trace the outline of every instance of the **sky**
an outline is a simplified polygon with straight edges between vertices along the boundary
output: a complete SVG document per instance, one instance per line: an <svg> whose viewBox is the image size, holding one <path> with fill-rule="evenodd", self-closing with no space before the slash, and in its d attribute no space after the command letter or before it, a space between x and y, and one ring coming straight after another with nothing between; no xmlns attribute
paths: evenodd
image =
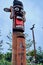
<svg viewBox="0 0 43 65"><path fill-rule="evenodd" d="M25 29L25 33L29 35L28 38L29 39L33 40L32 39L32 31L30 29L34 23L35 25L34 31L36 44L36 50L40 45L43 50L43 0L19 0L22 1L24 6L24 10L26 11L26 15L25 18L26 16ZM2 36L1 35L0 39L3 39L3 43L4 51L5 53L7 51L8 47L6 44L7 40L8 41L6 36L8 35L11 30L12 32L12 25L13 21L8 17L10 17L10 13L7 13L2 10L7 7L7 8L11 8L9 7L13 5L13 0L1 0L0 3L0 27L1 33L0 33Z"/></svg>

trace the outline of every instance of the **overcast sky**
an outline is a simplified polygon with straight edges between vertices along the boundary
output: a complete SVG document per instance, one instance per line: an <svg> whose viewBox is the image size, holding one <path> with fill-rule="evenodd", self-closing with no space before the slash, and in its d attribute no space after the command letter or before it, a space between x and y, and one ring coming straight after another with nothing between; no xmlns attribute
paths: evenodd
<svg viewBox="0 0 43 65"><path fill-rule="evenodd" d="M26 12L26 16L25 29L25 33L26 33L30 36L27 38L32 40L32 33L30 29L31 28L33 24L35 24L35 28L34 31L35 35L36 47L37 49L40 45L41 46L43 50L43 27L42 29L43 25L43 0L20 0L22 1L24 5L24 9ZM7 13L2 10L6 7L10 8L9 7L13 4L13 0L1 0L0 3L0 28L2 37L0 37L0 39L3 39L4 41L3 45L4 47L4 52L8 51L7 50L6 46L7 48L6 41L8 41L6 37L8 33L9 35L9 31L13 30L12 29L12 22L13 24L12 20L10 20L9 16L10 18L10 13Z"/></svg>

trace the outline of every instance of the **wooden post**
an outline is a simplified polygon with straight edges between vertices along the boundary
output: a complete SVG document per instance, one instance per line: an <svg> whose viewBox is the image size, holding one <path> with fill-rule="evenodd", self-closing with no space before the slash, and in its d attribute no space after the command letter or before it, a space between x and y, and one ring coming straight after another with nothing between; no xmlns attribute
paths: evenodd
<svg viewBox="0 0 43 65"><path fill-rule="evenodd" d="M4 8L4 11L9 12L11 12L10 19L13 19L13 23L12 32L12 65L26 65L26 50L25 39L25 35L23 34L24 30L24 26L25 18L25 11L24 11L22 2L17 0L14 0L13 2L13 6L11 6L9 10L9 8Z"/></svg>

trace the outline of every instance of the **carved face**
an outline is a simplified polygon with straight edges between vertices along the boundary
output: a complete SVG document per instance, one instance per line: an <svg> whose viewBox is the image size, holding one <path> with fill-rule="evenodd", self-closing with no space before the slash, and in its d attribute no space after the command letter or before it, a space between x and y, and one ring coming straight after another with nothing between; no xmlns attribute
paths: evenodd
<svg viewBox="0 0 43 65"><path fill-rule="evenodd" d="M18 6L14 8L15 14L17 19L21 19L22 21L23 17L23 9L19 6Z"/></svg>
<svg viewBox="0 0 43 65"><path fill-rule="evenodd" d="M15 7L14 11L15 9L16 21L16 27L22 27L22 29L24 24L23 17L23 9L20 7Z"/></svg>

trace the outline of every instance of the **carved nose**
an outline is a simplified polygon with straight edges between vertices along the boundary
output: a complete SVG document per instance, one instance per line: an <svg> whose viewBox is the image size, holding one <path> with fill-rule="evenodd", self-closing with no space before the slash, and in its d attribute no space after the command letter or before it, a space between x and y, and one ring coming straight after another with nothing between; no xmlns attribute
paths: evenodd
<svg viewBox="0 0 43 65"><path fill-rule="evenodd" d="M4 8L4 11L6 12L10 12L12 11L8 8Z"/></svg>

